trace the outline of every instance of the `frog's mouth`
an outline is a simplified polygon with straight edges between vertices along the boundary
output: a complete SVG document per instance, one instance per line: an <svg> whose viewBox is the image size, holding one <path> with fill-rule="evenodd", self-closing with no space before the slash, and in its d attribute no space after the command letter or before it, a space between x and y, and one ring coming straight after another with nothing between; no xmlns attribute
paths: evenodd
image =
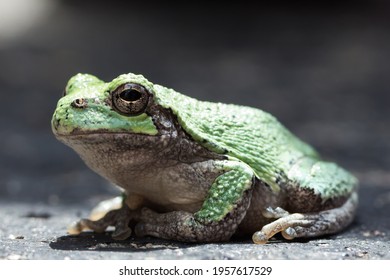
<svg viewBox="0 0 390 280"><path fill-rule="evenodd" d="M74 138L86 136L94 136L98 137L98 135L102 135L125 134L127 135L136 133L129 131L112 131L108 129L88 130L87 130L76 128L70 131L61 131L61 129L59 129L53 128L53 131L56 136L62 138L70 138L74 137Z"/></svg>
<svg viewBox="0 0 390 280"><path fill-rule="evenodd" d="M121 128L114 129L100 128L88 129L68 126L63 124L59 119L53 117L51 125L53 134L59 139L70 138L76 138L85 136L89 136L92 138L96 137L97 138L102 138L98 136L111 135L137 135L137 134L145 136L157 136L160 134L157 130L152 133L149 130L144 133L138 129L133 130L125 129L119 129ZM90 137L85 137L88 138Z"/></svg>
<svg viewBox="0 0 390 280"><path fill-rule="evenodd" d="M106 143L111 140L120 139L120 140L127 139L140 139L140 140L148 138L149 139L155 139L162 135L158 135L160 134L154 135L133 132L129 131L111 131L107 129L95 130L88 131L79 129L75 129L70 133L54 133L57 139L63 142L71 142L75 141L79 142L81 141L93 143L97 143L101 142Z"/></svg>
<svg viewBox="0 0 390 280"><path fill-rule="evenodd" d="M106 130L100 130L98 131L76 131L69 134L55 134L57 139L66 145L79 152L85 150L91 150L97 152L108 149L112 151L139 150L143 149L158 150L162 150L169 146L172 139L171 135L152 135L128 132L129 131L121 132L114 132Z"/></svg>
<svg viewBox="0 0 390 280"><path fill-rule="evenodd" d="M108 138L112 137L116 135L122 135L122 138L125 134L127 136L137 134L130 131L111 131L107 129L91 130L86 130L75 128L71 131L59 129L53 126L53 132L56 138L62 141L70 140L68 141L79 140L91 141L95 140L95 142L106 142Z"/></svg>

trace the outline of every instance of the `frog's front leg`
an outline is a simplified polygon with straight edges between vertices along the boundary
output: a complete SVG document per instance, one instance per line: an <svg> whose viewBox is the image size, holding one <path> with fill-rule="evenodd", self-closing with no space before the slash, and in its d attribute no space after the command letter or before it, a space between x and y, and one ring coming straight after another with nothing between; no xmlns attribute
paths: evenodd
<svg viewBox="0 0 390 280"><path fill-rule="evenodd" d="M112 238L116 240L122 240L126 239L131 235L132 231L128 224L132 221L139 219L140 213L138 209L143 202L143 197L135 194L124 195L116 197L115 198L103 201L96 206L92 211L89 219L82 219L74 223L68 227L68 233L73 234L79 234L85 230L92 230L96 232L104 232L108 226L114 226L115 230L112 235Z"/></svg>
<svg viewBox="0 0 390 280"><path fill-rule="evenodd" d="M141 220L136 226L135 231L137 235L142 236L147 235L167 239L171 239L188 242L215 242L228 240L235 232L238 226L244 217L248 208L249 208L252 192L251 188L254 176L252 170L244 163L233 161L220 161L215 163L216 167L223 172L222 174L215 179L200 210L194 213L179 211L159 214L145 208L141 211Z"/></svg>

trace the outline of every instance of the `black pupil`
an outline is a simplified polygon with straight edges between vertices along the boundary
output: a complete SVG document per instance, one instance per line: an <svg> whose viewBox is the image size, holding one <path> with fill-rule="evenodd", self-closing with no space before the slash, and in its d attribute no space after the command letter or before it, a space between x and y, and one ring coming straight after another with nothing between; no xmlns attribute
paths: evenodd
<svg viewBox="0 0 390 280"><path fill-rule="evenodd" d="M120 98L126 101L130 102L139 100L142 96L142 95L139 91L132 89L127 89L120 93Z"/></svg>

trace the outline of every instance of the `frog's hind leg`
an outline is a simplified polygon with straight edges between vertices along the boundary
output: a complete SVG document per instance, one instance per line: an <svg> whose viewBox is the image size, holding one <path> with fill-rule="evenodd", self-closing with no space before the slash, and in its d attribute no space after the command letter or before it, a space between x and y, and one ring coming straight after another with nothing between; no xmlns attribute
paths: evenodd
<svg viewBox="0 0 390 280"><path fill-rule="evenodd" d="M335 233L340 231L349 225L352 221L357 207L358 201L357 193L355 191L346 202L340 207L328 210L312 213L295 213L291 214L280 208L274 209L268 209L266 215L271 218L277 218L277 220L266 225L261 230L254 233L252 238L254 243L259 244L264 244L274 235L279 232L281 232L284 238L290 240L296 238L306 238Z"/></svg>

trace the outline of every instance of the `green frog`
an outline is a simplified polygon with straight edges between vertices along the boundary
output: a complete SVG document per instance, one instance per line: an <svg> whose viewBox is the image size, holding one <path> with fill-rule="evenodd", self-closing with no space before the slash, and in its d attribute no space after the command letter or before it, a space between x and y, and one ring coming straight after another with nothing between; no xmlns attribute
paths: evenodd
<svg viewBox="0 0 390 280"><path fill-rule="evenodd" d="M150 236L186 242L226 242L234 235L251 235L254 243L263 244L279 232L285 239L310 238L340 232L353 221L358 202L357 188L358 182L354 176L336 164L322 160L316 150L296 137L272 115L259 109L243 106L202 101L183 95L172 89L148 81L144 76L130 73L122 75L107 83L89 74L77 74L69 80L63 97L59 100L52 119L52 130L58 139L75 150L90 168L120 188L124 195L99 204L90 219L82 219L71 226L68 233L77 234L85 230L104 232L110 226L115 227L111 237L118 240L126 239L133 233L138 236Z"/></svg>

